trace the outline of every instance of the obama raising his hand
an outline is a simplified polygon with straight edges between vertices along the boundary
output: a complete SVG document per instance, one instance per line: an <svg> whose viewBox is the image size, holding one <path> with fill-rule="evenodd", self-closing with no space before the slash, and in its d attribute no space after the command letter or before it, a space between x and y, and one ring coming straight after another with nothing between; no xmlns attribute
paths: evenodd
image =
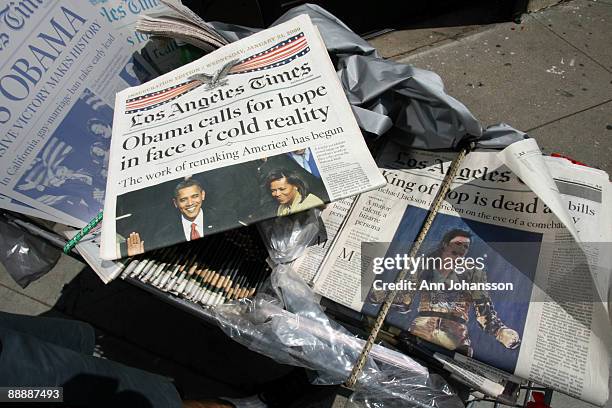
<svg viewBox="0 0 612 408"><path fill-rule="evenodd" d="M175 187L172 201L174 206L179 212L178 216L156 229L151 238L154 242L154 249L180 242L195 240L218 229L217 223L219 219L214 209L210 208L203 209L203 204L206 196L206 192L200 183L192 177L179 182ZM145 242L137 232L132 232L127 240L127 251L129 257L145 252Z"/></svg>

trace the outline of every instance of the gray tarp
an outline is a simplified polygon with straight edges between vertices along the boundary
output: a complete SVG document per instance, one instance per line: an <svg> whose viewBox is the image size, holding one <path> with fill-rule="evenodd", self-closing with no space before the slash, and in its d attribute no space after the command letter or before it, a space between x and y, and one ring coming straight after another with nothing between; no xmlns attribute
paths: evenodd
<svg viewBox="0 0 612 408"><path fill-rule="evenodd" d="M436 73L389 60L382 59L374 48L333 15L316 5L307 4L291 9L271 25L284 22L300 14L308 14L320 32L361 129L376 138L390 131L402 143L412 147L426 149L455 149L462 141L477 140L477 147L502 148L525 137L524 133L504 124L491 126L485 130L481 124L462 103L445 93L443 81ZM259 30L221 23L210 23L230 41L235 41Z"/></svg>

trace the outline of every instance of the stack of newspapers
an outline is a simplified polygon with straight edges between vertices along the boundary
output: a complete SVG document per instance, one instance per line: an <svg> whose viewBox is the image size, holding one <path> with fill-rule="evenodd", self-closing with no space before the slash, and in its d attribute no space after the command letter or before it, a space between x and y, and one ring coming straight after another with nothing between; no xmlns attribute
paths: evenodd
<svg viewBox="0 0 612 408"><path fill-rule="evenodd" d="M76 247L105 283L121 275L195 305L207 307L254 295L271 272L258 245L239 228L284 215L301 222L307 209L322 209L321 235L291 266L329 304L328 311L365 321L376 315L388 292L399 290L385 324L398 347L451 373L453 377L485 395L507 403L515 403L520 385L529 380L601 406L608 399L608 294L610 283L612 218L609 176L604 172L543 155L533 139L516 142L501 152L475 151L466 155L417 256L407 256L457 153L413 150L389 139L372 158L317 29L305 14L233 43L176 0L149 7L140 18L121 1L91 2L68 0L29 10L26 30L8 31L0 73L8 79L0 109L0 207L62 224L57 230L71 238L103 209L104 222ZM171 37L203 49L207 56L175 69L179 54L176 42L159 42L162 50L143 49L150 36ZM45 65L27 50L35 48L54 57ZM40 78L24 74L17 78L23 59ZM395 282L399 271L408 270L405 280ZM58 32L71 34L50 42ZM363 342L355 342L356 354Z"/></svg>
<svg viewBox="0 0 612 408"><path fill-rule="evenodd" d="M417 256L407 257L455 154L409 149L389 141L376 160L388 183L382 188L331 204L322 213L326 234L292 263L295 270L320 295L331 301L327 310L341 317L376 316L385 294L396 288L398 292L386 321L389 332L399 333L399 347L430 359L482 393L508 403L516 398L517 385L528 379L600 406L608 399L608 374L609 314L607 301L611 275L612 195L608 173L560 158L543 156L533 138L514 143L501 152L475 151L467 154ZM405 278L396 282L396 277L401 269L408 270Z"/></svg>
<svg viewBox="0 0 612 408"><path fill-rule="evenodd" d="M130 7L122 0L81 2L73 0L43 4L36 2L6 4L6 14L22 16L24 24L15 29L10 25L3 28L0 73L3 88L0 115L0 208L76 227L82 227L100 212L104 202L115 96L119 91L145 82L174 67L179 59L179 49L174 41L151 43L148 35L136 32L135 25L140 13L170 12L169 8L159 2L142 2L141 7ZM28 66L32 75L18 67Z"/></svg>
<svg viewBox="0 0 612 408"><path fill-rule="evenodd" d="M207 52L209 52L228 44L228 41L211 26L196 14L178 0L163 0L161 2L173 10L170 12L166 12L155 15L148 14L140 17L136 25L136 29L141 32L156 36L173 38L193 45Z"/></svg>

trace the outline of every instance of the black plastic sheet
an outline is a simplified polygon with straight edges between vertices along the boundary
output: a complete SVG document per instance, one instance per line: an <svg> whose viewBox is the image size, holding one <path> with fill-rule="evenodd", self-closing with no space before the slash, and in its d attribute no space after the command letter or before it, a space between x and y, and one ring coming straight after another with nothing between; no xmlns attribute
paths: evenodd
<svg viewBox="0 0 612 408"><path fill-rule="evenodd" d="M55 246L43 239L33 235L19 226L8 220L5 216L0 216L0 262L6 269L11 277L23 288L27 287L30 283L36 280L45 274L54 267L61 255L61 251Z"/></svg>

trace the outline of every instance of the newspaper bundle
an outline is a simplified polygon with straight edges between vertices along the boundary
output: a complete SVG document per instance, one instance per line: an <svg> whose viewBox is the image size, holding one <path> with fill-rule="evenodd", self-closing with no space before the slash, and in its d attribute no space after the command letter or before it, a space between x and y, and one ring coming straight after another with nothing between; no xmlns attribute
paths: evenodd
<svg viewBox="0 0 612 408"><path fill-rule="evenodd" d="M223 36L190 9L182 4L180 0L162 0L163 4L167 5L172 11L157 15L146 15L141 17L136 26L137 30L142 33L146 33L151 35L175 38L193 45L207 52L217 49L229 43Z"/></svg>
<svg viewBox="0 0 612 408"><path fill-rule="evenodd" d="M139 84L158 74L153 66L164 66L170 58L176 60L177 46L169 42L160 47L148 46L147 59L136 53L148 43L148 35L133 31L136 20L141 13L164 11L166 7L156 0L129 2L119 0L99 1L84 1L32 0L21 2L9 2L3 7L0 22L0 95L0 207L45 219L74 226L83 226L100 211L104 197L115 93L122 89Z"/></svg>
<svg viewBox="0 0 612 408"><path fill-rule="evenodd" d="M385 294L393 289L398 271L407 268L410 273L394 287L400 289L387 319L389 324L437 345L462 353L490 365L598 405L603 405L608 397L608 345L610 332L607 311L612 233L610 184L606 172L573 164L565 159L543 157L534 140L530 139L512 145L500 153L475 151L467 155L417 257L405 259L453 157L452 153L406 150L391 141L381 152L379 163L388 184L383 188L360 195L352 204L345 202L329 205L324 214L330 239L310 248L294 264L295 269L323 296L359 312L375 315ZM450 265L435 263L435 259L452 260Z"/></svg>
<svg viewBox="0 0 612 408"><path fill-rule="evenodd" d="M102 233L101 256L105 259L115 259L194 239L264 219L298 212L382 186L385 182L367 148L319 34L306 14L226 46L194 62L141 86L125 90L117 94Z"/></svg>

